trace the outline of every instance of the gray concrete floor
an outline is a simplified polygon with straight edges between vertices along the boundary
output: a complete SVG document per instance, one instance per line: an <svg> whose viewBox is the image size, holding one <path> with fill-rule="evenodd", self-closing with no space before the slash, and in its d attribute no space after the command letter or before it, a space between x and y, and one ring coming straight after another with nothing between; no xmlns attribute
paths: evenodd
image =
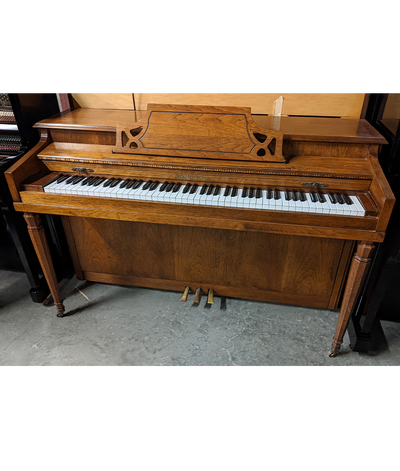
<svg viewBox="0 0 400 471"><path fill-rule="evenodd" d="M187 303L179 302L181 293L83 282L73 278L63 290L67 316L61 319L56 317L54 305L46 306L32 302L28 293L29 285L24 273L0 270L0 365L245 365L326 365L333 366L356 365L400 365L400 324L381 321L390 348L375 356L353 352L349 347L349 339L346 333L340 356L329 359L328 352L337 321L338 312L234 299L227 299L227 310L220 310L220 298L210 307L206 307L206 297L197 308L192 306L192 294Z"/></svg>

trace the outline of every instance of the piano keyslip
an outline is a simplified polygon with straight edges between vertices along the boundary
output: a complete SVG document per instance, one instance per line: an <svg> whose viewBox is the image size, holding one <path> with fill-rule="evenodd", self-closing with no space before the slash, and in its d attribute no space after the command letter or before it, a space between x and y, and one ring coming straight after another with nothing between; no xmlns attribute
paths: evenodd
<svg viewBox="0 0 400 471"><path fill-rule="evenodd" d="M205 184L201 186L167 181L162 183L149 180L96 177L86 178L82 176L68 177L63 175L56 178L43 188L44 192L56 194L90 196L158 202L230 207L234 208L287 211L350 216L364 216L366 212L357 196L349 196L347 194L329 193L326 198L323 193L292 190L264 189L251 187L238 188L236 192L229 186L224 187Z"/></svg>

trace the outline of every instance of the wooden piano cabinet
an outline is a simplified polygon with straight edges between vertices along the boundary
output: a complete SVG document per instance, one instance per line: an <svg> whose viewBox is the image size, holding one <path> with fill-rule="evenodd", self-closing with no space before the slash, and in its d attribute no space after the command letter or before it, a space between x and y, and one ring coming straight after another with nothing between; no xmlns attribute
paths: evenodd
<svg viewBox="0 0 400 471"><path fill-rule="evenodd" d="M182 291L189 285L193 290L200 286L205 295L212 288L216 295L333 309L337 307L346 268L352 252L353 242L344 240L205 228L87 218L63 217L63 222L78 279Z"/></svg>
<svg viewBox="0 0 400 471"><path fill-rule="evenodd" d="M328 309L337 309L343 299L330 356L337 355L359 290L368 268L370 254L375 242L382 242L395 199L378 162L378 147L387 143L365 120L293 117L252 116L249 108L164 105L152 105L145 111L80 109L41 121L34 126L42 132L39 146L5 173L17 211L25 212L29 230L60 315L64 311L39 214L61 215L77 277L93 281L180 291L189 286L194 292L198 287L205 296L211 290L215 295ZM166 182L183 185L206 182L211 186L245 188L257 188L286 193L285 199L290 200L292 191L307 193L312 203L311 192L321 192L335 204L350 197L365 211L347 212L333 209L324 212L310 206L308 212L293 206L274 210L270 207L231 205L182 204L166 198L152 200L107 196L101 191L96 196L86 191L52 192L46 185L59 174L110 179ZM343 196L335 202L335 193Z"/></svg>

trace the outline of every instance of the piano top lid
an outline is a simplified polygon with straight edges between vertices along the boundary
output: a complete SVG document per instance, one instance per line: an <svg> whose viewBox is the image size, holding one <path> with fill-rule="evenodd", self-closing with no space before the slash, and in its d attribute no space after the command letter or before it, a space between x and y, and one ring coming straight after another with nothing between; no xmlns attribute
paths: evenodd
<svg viewBox="0 0 400 471"><path fill-rule="evenodd" d="M276 117L264 115L252 115L253 121L259 126L268 130L283 131L283 140L354 143L375 144L387 144L386 140L364 119L332 118L306 117ZM73 111L62 113L40 121L34 125L35 128L44 129L77 130L87 131L116 132L117 124L128 127L145 117L148 111L114 110L105 110L80 108Z"/></svg>

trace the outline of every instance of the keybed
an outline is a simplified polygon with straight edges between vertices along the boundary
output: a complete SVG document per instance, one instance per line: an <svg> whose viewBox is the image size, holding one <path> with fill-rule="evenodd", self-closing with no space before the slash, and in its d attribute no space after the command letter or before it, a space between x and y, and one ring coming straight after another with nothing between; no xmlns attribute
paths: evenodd
<svg viewBox="0 0 400 471"><path fill-rule="evenodd" d="M71 176L61 174L43 188L45 193L64 195L72 195L113 198L154 202L175 203L191 205L202 205L260 210L271 210L352 216L365 216L365 210L358 196L335 192L323 193L315 190L311 191L288 189L269 188L265 189L255 186L246 186L242 188L232 185L215 185L208 183L201 184L195 183L185 183L174 181L144 180L140 178L129 178L125 179L96 176L87 177L78 175Z"/></svg>

